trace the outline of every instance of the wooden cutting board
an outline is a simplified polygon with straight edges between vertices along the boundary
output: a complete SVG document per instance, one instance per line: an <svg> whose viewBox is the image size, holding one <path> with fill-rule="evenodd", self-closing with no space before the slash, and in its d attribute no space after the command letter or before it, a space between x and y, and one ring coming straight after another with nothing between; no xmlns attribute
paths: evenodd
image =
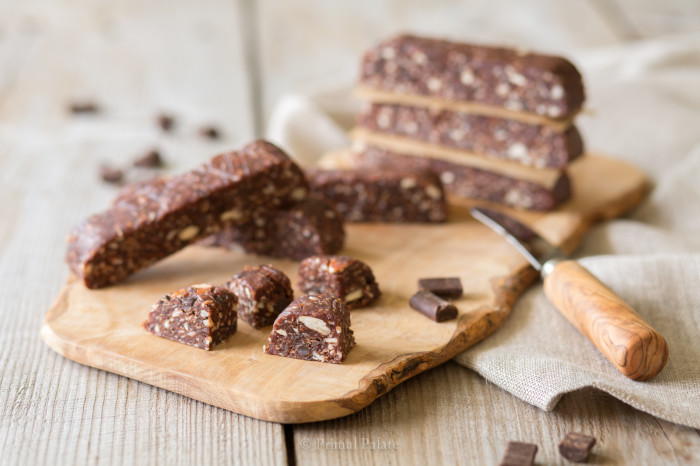
<svg viewBox="0 0 700 466"><path fill-rule="evenodd" d="M343 364L335 365L266 355L262 351L271 327L257 331L241 321L238 332L227 342L208 352L150 335L140 327L153 303L166 293L196 282L222 283L245 266L270 263L286 272L295 282L297 263L192 246L115 286L99 290L87 290L80 281L69 280L46 315L41 334L45 342L57 352L77 362L122 375L233 411L264 420L289 423L316 421L340 417L358 411L406 379L442 363L490 335L503 323L516 299L538 276L507 242L468 216L466 206L453 206L448 223L440 225L348 224L344 254L362 259L372 267L384 294L375 307L352 311L351 318L357 344ZM576 196L554 213L511 212L565 250L571 252L594 221L616 217L638 204L646 190L645 176L638 169L621 162L590 155L574 163L570 169ZM460 276L466 294L455 302L460 312L457 320L437 324L407 306L419 277Z"/></svg>

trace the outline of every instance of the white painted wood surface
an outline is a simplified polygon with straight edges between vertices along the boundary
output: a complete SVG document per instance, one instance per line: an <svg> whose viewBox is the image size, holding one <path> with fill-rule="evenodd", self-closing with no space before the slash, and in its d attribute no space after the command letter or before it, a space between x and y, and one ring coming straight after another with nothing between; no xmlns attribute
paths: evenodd
<svg viewBox="0 0 700 466"><path fill-rule="evenodd" d="M485 0L389 1L324 2L320 0L205 0L201 2L116 0L0 0L0 229L0 464L269 464L326 462L330 464L493 464L499 460L508 439L528 440L540 444L539 462L560 463L554 444L570 429L588 430L599 438L595 463L625 464L698 464L700 447L699 432L661 421L632 409L610 397L594 392L568 394L553 413L544 413L516 399L453 363L414 378L357 414L337 421L289 427L257 421L63 359L41 343L38 333L42 318L68 274L63 259L65 233L80 219L104 206L115 191L97 180L96 167L103 162L123 165L154 145L162 149L172 171L194 166L222 148L240 146L258 133L275 100L284 93L319 83L353 82L360 51L375 40L403 29L488 42L515 43L557 52L698 29L700 14L697 1L592 0L573 2L542 0L493 2ZM334 450L303 443L305 439L329 441L377 436L399 444L394 450ZM74 118L65 113L68 101L92 98L105 109L99 116ZM159 111L174 112L180 124L173 136L163 136L152 122ZM219 124L226 138L214 143L197 138L197 127L207 123Z"/></svg>

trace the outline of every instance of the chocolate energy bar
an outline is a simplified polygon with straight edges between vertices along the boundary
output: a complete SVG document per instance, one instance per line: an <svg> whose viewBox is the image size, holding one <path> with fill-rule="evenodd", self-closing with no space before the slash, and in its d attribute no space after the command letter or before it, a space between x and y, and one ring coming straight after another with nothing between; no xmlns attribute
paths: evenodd
<svg viewBox="0 0 700 466"><path fill-rule="evenodd" d="M107 210L92 216L75 228L68 237L67 261L72 270L88 288L99 288L116 282L201 238L212 234L227 226L244 223L261 211L279 208L304 198L308 190L303 172L287 155L270 143L258 140L237 151L221 154L199 168L178 176L145 184L125 194Z"/></svg>
<svg viewBox="0 0 700 466"><path fill-rule="evenodd" d="M289 278L281 271L271 266L263 265L256 267L248 268L233 276L226 286L238 297L238 317L257 329L273 324L277 316L289 305L293 298L293 292Z"/></svg>
<svg viewBox="0 0 700 466"><path fill-rule="evenodd" d="M569 177L563 171L537 179L528 179L518 178L518 174L501 173L458 163L453 160L446 160L436 157L423 157L415 155L407 155L368 145L364 145L355 155L358 164L369 169L383 169L390 170L396 166L435 171L439 175L447 193L455 197L476 199L498 203L517 208L542 211L552 210L571 196L571 188Z"/></svg>
<svg viewBox="0 0 700 466"><path fill-rule="evenodd" d="M312 192L332 202L348 222L442 222L446 220L447 209L443 187L439 179L434 173L414 167L408 171L395 164L391 170L374 171L368 170L307 170L307 176Z"/></svg>
<svg viewBox="0 0 700 466"><path fill-rule="evenodd" d="M468 113L474 113L506 116L503 110L515 117L530 114L543 119L559 120L572 118L581 108L585 98L581 75L572 63L561 57L530 53L514 49L481 46L406 35L402 35L381 43L367 51L363 57L359 82L362 87L375 93L364 97L378 101L419 105L420 100L410 100L411 96L441 100L468 104L462 110Z"/></svg>
<svg viewBox="0 0 700 466"><path fill-rule="evenodd" d="M483 155L489 157L511 161L535 167L563 168L570 162L583 154L583 141L576 127L572 126L562 132L546 125L525 123L514 120L448 111L402 105L378 104L366 105L358 117L358 126L369 131L410 138L418 141Z"/></svg>

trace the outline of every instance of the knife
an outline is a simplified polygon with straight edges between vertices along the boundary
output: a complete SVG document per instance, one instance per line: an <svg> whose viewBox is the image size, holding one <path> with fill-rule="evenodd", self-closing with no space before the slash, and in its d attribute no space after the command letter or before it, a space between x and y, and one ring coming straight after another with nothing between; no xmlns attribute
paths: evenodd
<svg viewBox="0 0 700 466"><path fill-rule="evenodd" d="M470 210L473 217L506 238L530 263L540 274L544 283L544 293L550 301L579 331L585 335L622 374L634 380L646 380L652 378L663 369L668 359L669 351L665 339L617 295L580 264L567 258L561 251L527 226L496 210L478 207Z"/></svg>

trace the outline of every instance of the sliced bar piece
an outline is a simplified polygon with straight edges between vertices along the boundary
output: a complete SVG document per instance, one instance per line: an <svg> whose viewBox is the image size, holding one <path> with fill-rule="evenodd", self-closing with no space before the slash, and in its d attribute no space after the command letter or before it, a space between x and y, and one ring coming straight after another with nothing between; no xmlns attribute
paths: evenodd
<svg viewBox="0 0 700 466"><path fill-rule="evenodd" d="M244 225L229 227L199 242L207 246L217 246L233 249L239 246L249 253L293 260L301 260L312 255L336 253L343 247L345 236L342 216L332 204L314 195L288 208L264 213Z"/></svg>
<svg viewBox="0 0 700 466"><path fill-rule="evenodd" d="M423 170L432 170L439 175L448 194L461 198L484 200L523 209L543 211L552 210L571 196L571 188L569 178L565 172L560 172L555 176L545 180L545 184L483 169L457 163L452 159L448 161L435 157L425 157L401 154L371 146L364 146L364 149L356 153L357 163L367 168L392 170L396 166L417 168Z"/></svg>
<svg viewBox="0 0 700 466"><path fill-rule="evenodd" d="M426 290L421 290L412 296L409 302L410 307L437 322L441 322L453 319L457 316L458 312L456 307L452 304L444 300L430 291Z"/></svg>
<svg viewBox="0 0 700 466"><path fill-rule="evenodd" d="M293 292L289 278L281 271L271 266L263 265L251 268L246 267L243 271L235 275L226 285L238 298L238 316L256 329L272 325L277 317L289 304L293 298Z"/></svg>
<svg viewBox="0 0 700 466"><path fill-rule="evenodd" d="M350 327L350 314L346 305L342 300L328 295L320 295L310 296L306 295L296 299L282 312L276 320L264 351L268 354L306 360L317 361L340 364L355 344L353 332Z"/></svg>
<svg viewBox="0 0 700 466"><path fill-rule="evenodd" d="M299 279L298 286L301 292L309 294L326 294L340 298L347 304L350 309L365 307L377 300L381 294L372 271L369 266L360 260L345 256L336 256L322 255L310 257L302 261L298 271Z"/></svg>
<svg viewBox="0 0 700 466"><path fill-rule="evenodd" d="M423 278L418 280L418 287L422 290L427 290L442 298L449 299L456 299L462 296L463 292L463 289L461 281L459 277L442 277L438 278Z"/></svg>
<svg viewBox="0 0 700 466"><path fill-rule="evenodd" d="M81 278L87 288L97 288L114 283L143 268L179 250L200 238L210 235L229 225L244 223L261 211L279 208L305 198L308 189L302 171L287 155L270 143L258 141L245 146L242 150L219 155L197 169L168 179L159 179L123 193L110 208L89 218L74 229L68 237L67 261L75 275Z"/></svg>
<svg viewBox="0 0 700 466"><path fill-rule="evenodd" d="M224 341L236 332L237 326L237 300L235 294L226 288L205 284L187 287L165 296L154 305L147 320L143 324L146 330L158 336L209 351L214 346Z"/></svg>
<svg viewBox="0 0 700 466"><path fill-rule="evenodd" d="M381 43L366 52L362 60L360 78L361 89L383 92L404 98L403 102L394 101L389 103L401 103L420 106L420 98L430 98L429 102L422 102L436 107L436 100L465 103L464 113L484 114L515 119L531 116L539 117L545 125L548 120L569 119L580 111L585 98L581 75L572 63L561 57L530 53L515 49L482 46L406 35L402 35ZM364 93L364 96L378 102L388 102L377 95ZM411 101L408 97L415 96L418 100Z"/></svg>
<svg viewBox="0 0 700 466"><path fill-rule="evenodd" d="M493 158L507 160L539 168L544 167L563 168L570 162L583 154L583 141L575 125L562 132L545 125L537 125L506 119L401 105L372 104L366 106L358 117L358 126L370 131L410 138L414 140L464 151L474 155L478 154Z"/></svg>
<svg viewBox="0 0 700 466"><path fill-rule="evenodd" d="M442 222L446 220L447 209L443 187L438 177L431 171L416 169L406 170L397 165L390 170L375 171L361 170L307 170L307 176L312 192L332 202L348 222Z"/></svg>

